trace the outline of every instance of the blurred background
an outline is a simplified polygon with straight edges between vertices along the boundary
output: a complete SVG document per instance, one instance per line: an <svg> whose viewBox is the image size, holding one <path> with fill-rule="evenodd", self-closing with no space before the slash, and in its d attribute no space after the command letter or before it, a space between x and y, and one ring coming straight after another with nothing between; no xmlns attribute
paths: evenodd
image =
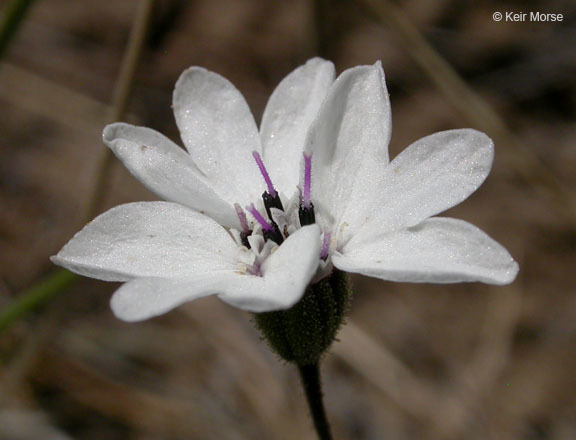
<svg viewBox="0 0 576 440"><path fill-rule="evenodd" d="M576 245L575 183L576 151L576 5L573 1L359 0L156 0L122 120L151 127L179 141L170 106L173 85L183 69L197 64L226 76L243 92L258 121L271 91L284 76L315 54L334 61L338 71L381 60L387 75L393 114L392 156L422 136L444 129L471 127L487 132L496 142L496 163L486 183L468 200L445 214L473 222L505 246L520 264L520 275L512 286L395 284L356 276L350 319L323 365L326 406L337 439L559 439L576 439L576 306L574 265ZM261 342L247 315L211 297L196 301L159 318L137 324L122 323L113 317L107 302L118 285L83 278L69 284L57 295L0 332L0 439L159 440L200 439L315 439L295 369L278 361ZM36 0L0 60L0 311L57 269L47 260L95 213L125 202L156 199L115 160L107 161L101 139L102 126L121 113L122 99L114 94L131 30L149 1ZM495 22L493 13L506 11L563 13L562 22ZM11 2L1 1L0 10L5 15Z"/></svg>

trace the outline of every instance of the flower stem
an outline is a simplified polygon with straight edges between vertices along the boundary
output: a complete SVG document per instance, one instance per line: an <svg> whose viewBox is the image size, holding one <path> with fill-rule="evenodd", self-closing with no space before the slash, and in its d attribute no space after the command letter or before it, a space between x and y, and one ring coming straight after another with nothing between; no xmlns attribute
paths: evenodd
<svg viewBox="0 0 576 440"><path fill-rule="evenodd" d="M305 391L306 397L310 411L319 440L332 440L330 428L326 415L324 407L319 367L319 363L304 365L298 365L299 372L302 385Z"/></svg>

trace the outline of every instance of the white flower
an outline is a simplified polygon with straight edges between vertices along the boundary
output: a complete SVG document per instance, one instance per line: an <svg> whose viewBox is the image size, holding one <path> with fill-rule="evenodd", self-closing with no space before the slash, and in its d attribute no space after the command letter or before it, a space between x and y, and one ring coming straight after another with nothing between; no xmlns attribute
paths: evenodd
<svg viewBox="0 0 576 440"><path fill-rule="evenodd" d="M491 168L494 144L486 135L471 129L443 131L417 141L389 163L388 146L391 129L390 105L380 64L350 68L334 81L333 63L315 58L288 75L274 91L264 113L260 134L242 94L223 77L196 66L185 71L176 84L173 107L186 151L154 130L118 123L106 127L102 138L140 182L169 202L137 202L116 207L93 220L53 258L54 262L82 275L110 281L127 281L112 297L112 309L122 320L135 321L159 315L185 302L212 294L239 308L256 312L287 309L299 300L310 283L328 275L333 268L394 281L447 283L473 281L504 285L514 279L519 268L507 251L475 226L460 220L433 216L465 200L484 181Z"/></svg>

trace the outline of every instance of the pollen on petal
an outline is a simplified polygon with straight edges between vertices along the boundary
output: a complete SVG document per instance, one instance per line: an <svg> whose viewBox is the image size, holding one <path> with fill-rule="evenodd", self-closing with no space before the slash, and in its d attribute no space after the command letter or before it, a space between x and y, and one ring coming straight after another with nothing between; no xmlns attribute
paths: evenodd
<svg viewBox="0 0 576 440"><path fill-rule="evenodd" d="M273 185L265 166L260 155L257 151L253 151L252 154L256 162L263 177L268 188L268 192L272 197L276 197L277 193Z"/></svg>

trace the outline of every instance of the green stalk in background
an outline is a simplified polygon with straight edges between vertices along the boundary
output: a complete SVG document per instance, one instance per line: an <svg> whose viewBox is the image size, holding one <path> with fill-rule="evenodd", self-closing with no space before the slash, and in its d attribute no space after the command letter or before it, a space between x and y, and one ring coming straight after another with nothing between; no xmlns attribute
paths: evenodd
<svg viewBox="0 0 576 440"><path fill-rule="evenodd" d="M20 294L17 299L0 310L0 333L14 322L29 312L41 306L79 278L77 275L65 270L61 270L46 278L46 279Z"/></svg>
<svg viewBox="0 0 576 440"><path fill-rule="evenodd" d="M31 5L33 4L34 0L12 0L4 9L0 18L0 58L1 60L12 39L23 22L26 15Z"/></svg>
<svg viewBox="0 0 576 440"><path fill-rule="evenodd" d="M134 19L130 36L124 55L118 77L116 81L112 102L105 118L108 123L122 119L126 111L136 73L136 68L141 57L150 25L155 2L154 0L141 0L140 4ZM80 277L66 270L59 270L47 276L13 299L11 303L0 309L0 333L12 324L43 305L55 297L67 287ZM90 198L86 211L86 222L91 219L97 214L106 192L106 185L113 156L110 150L105 148L95 181L94 191ZM8 7L0 26L0 59L3 50L23 19L28 8L33 0L14 0Z"/></svg>

